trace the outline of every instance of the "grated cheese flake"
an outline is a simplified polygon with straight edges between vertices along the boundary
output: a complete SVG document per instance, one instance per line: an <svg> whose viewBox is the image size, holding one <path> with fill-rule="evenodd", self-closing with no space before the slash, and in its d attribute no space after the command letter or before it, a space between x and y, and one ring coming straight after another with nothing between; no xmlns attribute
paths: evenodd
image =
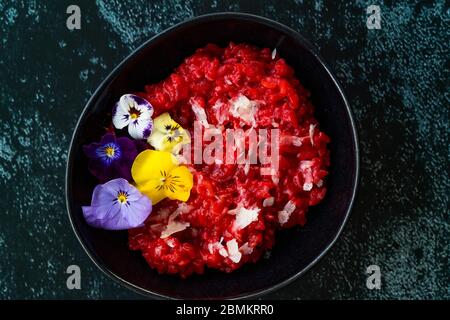
<svg viewBox="0 0 450 320"><path fill-rule="evenodd" d="M202 125L203 127L208 128L209 128L209 124L208 122L206 113L203 107L202 107L198 104L196 102L192 102L191 105L192 110L194 113L196 117L197 121L199 121Z"/></svg>
<svg viewBox="0 0 450 320"><path fill-rule="evenodd" d="M314 146L314 143L313 138L314 132L316 125L317 124L312 125L314 124L310 124L309 131L309 136L311 143L312 146Z"/></svg>
<svg viewBox="0 0 450 320"><path fill-rule="evenodd" d="M249 161L246 161L244 167L244 171L245 175L247 175L250 169L250 165Z"/></svg>
<svg viewBox="0 0 450 320"><path fill-rule="evenodd" d="M236 219L234 223L234 228L238 229L238 230L242 229L246 227L258 219L258 214L260 210L259 208L246 209L245 207L240 207L236 212Z"/></svg>
<svg viewBox="0 0 450 320"><path fill-rule="evenodd" d="M253 248L249 246L248 242L244 243L239 249L242 253L242 254L247 255L252 254L253 250Z"/></svg>
<svg viewBox="0 0 450 320"><path fill-rule="evenodd" d="M174 248L175 246L175 242L173 238L166 240L166 243L169 247Z"/></svg>
<svg viewBox="0 0 450 320"><path fill-rule="evenodd" d="M293 137L292 142L293 145L299 147L302 145L302 141L301 138L297 137Z"/></svg>
<svg viewBox="0 0 450 320"><path fill-rule="evenodd" d="M277 52L277 50L278 49L274 48L271 54L271 55L272 60L274 60L276 56Z"/></svg>
<svg viewBox="0 0 450 320"><path fill-rule="evenodd" d="M216 102L212 108L215 113L215 116L219 124L222 124L227 118L226 111L225 113L223 109L224 104L220 100Z"/></svg>
<svg viewBox="0 0 450 320"><path fill-rule="evenodd" d="M263 207L269 207L273 205L274 203L274 197L270 197L263 200Z"/></svg>
<svg viewBox="0 0 450 320"><path fill-rule="evenodd" d="M163 239L168 237L175 233L185 230L186 228L190 226L190 223L186 222L181 222L170 220L166 227L162 232L160 238L162 238Z"/></svg>
<svg viewBox="0 0 450 320"><path fill-rule="evenodd" d="M311 191L313 187L313 184L309 182L310 183L304 183L303 188L304 191Z"/></svg>
<svg viewBox="0 0 450 320"><path fill-rule="evenodd" d="M242 119L245 123L253 124L256 122L255 117L257 109L257 102L249 100L246 96L241 94L235 99L231 101L231 105L230 112L234 117Z"/></svg>
<svg viewBox="0 0 450 320"><path fill-rule="evenodd" d="M221 256L226 257L228 257L228 253L222 243L224 239L222 236L218 242L210 243L208 245L208 250L211 254L215 251L213 250L218 250L218 252Z"/></svg>
<svg viewBox="0 0 450 320"><path fill-rule="evenodd" d="M236 239L232 239L232 240L227 241L226 246L227 246L228 256L232 262L233 261L235 263L239 263L240 259L241 261L242 254L239 250L239 247L237 242Z"/></svg>
<svg viewBox="0 0 450 320"><path fill-rule="evenodd" d="M183 202L181 202L178 206L174 213L177 213L177 215L181 213L187 213L191 211L193 207Z"/></svg>
<svg viewBox="0 0 450 320"><path fill-rule="evenodd" d="M224 257L228 257L228 253L226 249L223 247L223 246L222 244L220 249L219 247L219 254Z"/></svg>
<svg viewBox="0 0 450 320"><path fill-rule="evenodd" d="M274 175L271 175L271 179L273 183L277 185L279 183L279 179L278 176Z"/></svg>
<svg viewBox="0 0 450 320"><path fill-rule="evenodd" d="M293 211L294 212L296 208L296 206L290 199L285 205L283 209L284 210L279 211L278 214L278 219L280 224L282 225L288 222L289 219Z"/></svg>
<svg viewBox="0 0 450 320"><path fill-rule="evenodd" d="M309 160L304 160L300 162L300 169L302 170L306 170L312 167L313 162Z"/></svg>

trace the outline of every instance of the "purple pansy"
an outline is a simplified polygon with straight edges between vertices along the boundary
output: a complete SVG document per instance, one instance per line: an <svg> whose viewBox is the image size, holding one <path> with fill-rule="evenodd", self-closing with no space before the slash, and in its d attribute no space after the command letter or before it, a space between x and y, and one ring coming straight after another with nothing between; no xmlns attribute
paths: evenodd
<svg viewBox="0 0 450 320"><path fill-rule="evenodd" d="M123 230L142 226L144 222L152 211L152 204L149 198L141 194L139 190L133 186L129 184L126 179L118 178L101 185L97 185L94 190L92 197L91 206L83 206L82 208L85 219L88 224L94 227L110 230Z"/></svg>
<svg viewBox="0 0 450 320"><path fill-rule="evenodd" d="M152 116L154 111L152 105L145 99L132 94L126 94L121 97L114 107L113 111L112 120L114 127L118 129L122 129L128 125L128 131L131 137L135 139L147 139L151 134L153 127L153 123Z"/></svg>
<svg viewBox="0 0 450 320"><path fill-rule="evenodd" d="M83 147L85 153L89 160L89 170L101 183L116 178L124 178L128 180L132 180L131 173L131 166L138 153L134 141L124 137L117 137L112 133L106 133L101 139L100 143L92 143Z"/></svg>

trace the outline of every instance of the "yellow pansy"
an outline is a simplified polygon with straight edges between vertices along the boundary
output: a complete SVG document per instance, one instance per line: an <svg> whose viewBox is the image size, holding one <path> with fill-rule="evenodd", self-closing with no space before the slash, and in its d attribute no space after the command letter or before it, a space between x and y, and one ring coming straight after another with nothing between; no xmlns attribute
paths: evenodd
<svg viewBox="0 0 450 320"><path fill-rule="evenodd" d="M157 150L171 152L175 154L179 152L182 146L191 142L190 137L187 131L181 127L178 123L173 120L167 112L154 119L153 126L153 130L151 134L148 139L148 143L152 146Z"/></svg>
<svg viewBox="0 0 450 320"><path fill-rule="evenodd" d="M140 191L151 199L154 205L166 197L173 200L187 201L190 195L190 191L193 185L193 177L187 166L178 166L178 162L172 154L166 151L146 150L138 155L134 161L131 171L132 175L137 187Z"/></svg>

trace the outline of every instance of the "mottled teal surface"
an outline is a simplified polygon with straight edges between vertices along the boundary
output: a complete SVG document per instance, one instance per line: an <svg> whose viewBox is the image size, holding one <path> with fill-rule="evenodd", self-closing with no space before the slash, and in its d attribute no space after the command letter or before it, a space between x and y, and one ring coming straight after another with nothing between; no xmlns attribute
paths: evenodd
<svg viewBox="0 0 450 320"><path fill-rule="evenodd" d="M140 296L116 284L100 272L87 257L73 234L67 217L64 196L64 174L70 138L81 111L95 88L122 59L149 37L182 20L205 13L219 11L242 11L269 17L298 30L316 46L335 71L354 111L360 135L362 157L361 188L350 220L339 240L326 257L302 278L288 286L264 297L277 299L342 298L378 298L401 299L407 298L450 299L449 262L450 249L449 188L449 30L450 10L445 1L358 1L354 3L329 1L214 1L202 4L198 1L69 1L0 1L0 164L0 298L140 298ZM69 31L66 27L66 7L71 4L79 5L82 12L82 30ZM82 272L82 289L70 291L66 287L66 267L72 264L80 265ZM382 12L381 30L367 30L365 8L371 4L379 4ZM382 274L382 289L373 291L366 288L366 266L379 264Z"/></svg>

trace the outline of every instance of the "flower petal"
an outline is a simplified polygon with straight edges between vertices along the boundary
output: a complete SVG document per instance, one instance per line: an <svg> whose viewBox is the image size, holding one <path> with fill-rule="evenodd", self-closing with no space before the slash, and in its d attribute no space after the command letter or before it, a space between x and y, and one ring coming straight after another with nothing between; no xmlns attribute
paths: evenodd
<svg viewBox="0 0 450 320"><path fill-rule="evenodd" d="M121 204L121 210L120 219L116 220L114 228L117 230L120 230L134 228L142 226L142 225L150 214L152 210L152 206L151 201L148 197L141 195L137 200L133 201L128 197L129 204Z"/></svg>
<svg viewBox="0 0 450 320"><path fill-rule="evenodd" d="M122 103L121 102L122 98L115 106L113 109L112 120L114 127L118 129L122 129L127 126L130 122L130 116L128 106Z"/></svg>
<svg viewBox="0 0 450 320"><path fill-rule="evenodd" d="M161 150L164 151L165 147L164 142L166 138L166 134L161 131L157 130L154 130L147 140L149 144L157 150Z"/></svg>
<svg viewBox="0 0 450 320"><path fill-rule="evenodd" d="M151 199L153 205L155 205L166 197L165 191L162 183L160 179L151 179L153 180L148 180L145 184L139 185L137 186L140 192L146 196Z"/></svg>
<svg viewBox="0 0 450 320"><path fill-rule="evenodd" d="M150 199L142 195L135 187L131 185L124 179L119 178L110 181L102 185L98 185L94 190L91 206L83 206L82 208L85 219L88 224L94 227L110 230L122 230L141 226L151 212L152 208ZM124 194L126 199L121 198Z"/></svg>
<svg viewBox="0 0 450 320"><path fill-rule="evenodd" d="M82 210L84 218L87 220L94 220L92 219L93 215L93 207L91 206L82 206Z"/></svg>
<svg viewBox="0 0 450 320"><path fill-rule="evenodd" d="M88 168L92 175L96 177L101 183L108 181L112 179L121 177L131 180L131 166L137 154L136 146L134 141L126 137L116 138L115 134L107 132L101 139L100 143L93 143L83 146L84 152L89 159Z"/></svg>
<svg viewBox="0 0 450 320"><path fill-rule="evenodd" d="M147 125L148 126L144 128L143 133L143 139L148 139L152 132L153 128L153 121L150 117L149 121L150 120Z"/></svg>
<svg viewBox="0 0 450 320"><path fill-rule="evenodd" d="M180 128L179 131L181 139L180 138L179 142L172 147L172 153L177 154L179 153L183 146L184 145L191 143L191 139L188 131L187 131L182 128Z"/></svg>
<svg viewBox="0 0 450 320"><path fill-rule="evenodd" d="M114 201L116 197L119 190L120 191L129 191L127 190L133 187L128 183L129 182L125 179L121 178L118 178L107 182L100 186L104 189L105 189L104 193L108 193L112 198Z"/></svg>
<svg viewBox="0 0 450 320"><path fill-rule="evenodd" d="M176 122L172 119L168 113L163 113L158 117L154 119L154 129L152 133L148 139L149 144L153 146L157 150L165 151L175 153L173 154L179 153L183 145L190 143L190 138L189 133L185 130Z"/></svg>
<svg viewBox="0 0 450 320"><path fill-rule="evenodd" d="M159 131L164 132L168 132L167 128L171 128L178 125L170 116L169 113L166 112L162 114L154 119L154 128Z"/></svg>
<svg viewBox="0 0 450 320"><path fill-rule="evenodd" d="M149 119L152 117L153 113L153 108L147 101L147 104L137 104L134 108L140 112L140 114L139 118L145 119Z"/></svg>
<svg viewBox="0 0 450 320"><path fill-rule="evenodd" d="M94 159L97 158L97 150L101 145L100 143L96 143L94 142L83 146L83 150L85 154L88 158Z"/></svg>
<svg viewBox="0 0 450 320"><path fill-rule="evenodd" d="M145 99L139 96L132 94L126 94L121 97L121 100L129 106L131 106L138 110L142 113L144 113L147 115L144 117L151 117L153 114L154 110L152 105Z"/></svg>
<svg viewBox="0 0 450 320"><path fill-rule="evenodd" d="M169 198L173 200L180 200L186 202L189 198L191 189L193 185L193 178L192 174L186 166L180 166L173 169L170 173L171 179L167 182L172 186L165 188L165 195Z"/></svg>
<svg viewBox="0 0 450 320"><path fill-rule="evenodd" d="M165 172L169 173L178 163L173 155L167 152L151 150L145 150L138 155L134 161L131 170L133 178L137 185L142 185L148 182L149 180L158 179L160 180L162 176L161 172Z"/></svg>
<svg viewBox="0 0 450 320"><path fill-rule="evenodd" d="M148 138L152 130L153 126L153 121L151 118L143 119L142 116L138 116L140 117L136 119L131 121L128 126L128 131L131 137L135 139L144 139Z"/></svg>
<svg viewBox="0 0 450 320"><path fill-rule="evenodd" d="M96 207L90 206L92 207L82 207L84 216L87 223L92 226L98 228L108 229L108 221L117 216L117 215L120 210L120 206L116 204L117 205L111 205L106 208Z"/></svg>
<svg viewBox="0 0 450 320"><path fill-rule="evenodd" d="M96 207L110 206L110 205L114 203L116 196L116 190L109 187L108 187L107 183L102 185L97 185L94 189L91 202L91 206Z"/></svg>
<svg viewBox="0 0 450 320"><path fill-rule="evenodd" d="M132 137L137 139L141 139L146 138L150 135L150 131L143 135L135 132L135 130L139 131L136 126L143 126L141 130L149 129L149 121L154 111L153 106L145 99L136 95L130 94L125 94L120 98L118 103L114 106L113 111L113 115L112 119L114 127L118 129L122 129L126 126L135 125L131 130L129 127L129 132ZM137 110L139 115L137 119L134 119L131 114L133 109Z"/></svg>

